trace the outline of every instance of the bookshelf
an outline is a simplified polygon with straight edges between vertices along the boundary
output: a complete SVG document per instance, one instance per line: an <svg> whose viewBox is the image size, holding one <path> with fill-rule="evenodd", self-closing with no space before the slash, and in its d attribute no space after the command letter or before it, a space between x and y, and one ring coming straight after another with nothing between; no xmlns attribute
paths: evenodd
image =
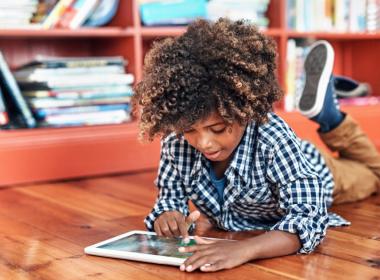
<svg viewBox="0 0 380 280"><path fill-rule="evenodd" d="M15 184L89 176L156 168L158 164L159 154L159 145L158 140L151 144L140 144L137 139L137 122L125 123L127 124L64 128L48 128L29 130L0 131L0 186ZM170 36L178 36L185 31L185 27L145 27L141 25L136 0L123 0L120 4L117 14L108 26L100 28L83 28L76 30L66 30L62 29L48 30L0 29L0 47L11 67L23 64L37 54L67 56L100 55L122 55L128 60L127 71L134 74L137 81L141 80L144 54L148 51L154 39ZM376 62L380 62L380 33L344 33L298 32L288 29L286 23L286 0L271 0L267 15L270 20L269 28L263 32L275 39L278 46L278 80L285 89L286 55L287 40L291 38L309 38L328 39L332 44L337 54L333 73L346 75L371 84L375 95L380 93L380 81ZM380 139L380 135L375 134L376 123L380 118L380 105L345 108L366 125L365 130L374 138ZM279 104L277 110L301 135L313 140L318 138L310 129L310 123L296 113L286 113L281 110L283 104ZM375 143L380 148L380 142Z"/></svg>

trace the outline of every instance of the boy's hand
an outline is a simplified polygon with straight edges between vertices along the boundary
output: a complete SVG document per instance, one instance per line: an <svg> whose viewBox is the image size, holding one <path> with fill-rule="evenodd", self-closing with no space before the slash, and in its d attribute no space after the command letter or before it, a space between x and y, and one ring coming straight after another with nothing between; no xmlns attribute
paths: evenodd
<svg viewBox="0 0 380 280"><path fill-rule="evenodd" d="M154 229L158 236L173 237L182 236L186 240L188 237L188 232L189 228L200 216L200 211L194 211L186 217L181 213L177 211L168 211L163 213L158 217L154 223Z"/></svg>
<svg viewBox="0 0 380 280"><path fill-rule="evenodd" d="M244 242L245 241L220 241L206 240L195 235L195 238L197 244L189 247L180 247L179 252L191 252L194 254L187 258L185 262L180 266L180 270L190 272L199 268L202 271L209 272L232 268L238 266L251 260L251 257Z"/></svg>

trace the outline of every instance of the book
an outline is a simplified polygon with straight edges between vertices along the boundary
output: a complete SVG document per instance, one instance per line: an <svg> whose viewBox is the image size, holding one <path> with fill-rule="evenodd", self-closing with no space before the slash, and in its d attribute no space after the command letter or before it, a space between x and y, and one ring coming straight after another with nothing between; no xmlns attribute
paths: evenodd
<svg viewBox="0 0 380 280"><path fill-rule="evenodd" d="M158 1L152 2L140 3L139 7L142 23L147 26L154 25L177 24L187 24L192 21L199 17L206 18L207 15L206 0L172 0L168 1Z"/></svg>
<svg viewBox="0 0 380 280"><path fill-rule="evenodd" d="M33 116L31 111L27 104L26 100L24 99L14 77L13 76L5 60L1 51L0 52L0 81L1 89L4 93L4 94L8 96L10 101L12 104L16 114L20 117L22 123L19 125L27 127L32 128L36 126L36 121Z"/></svg>
<svg viewBox="0 0 380 280"><path fill-rule="evenodd" d="M124 110L128 112L130 112L130 105L128 104L111 104L109 105L99 105L89 106L73 107L55 108L51 108L37 109L34 113L38 119L43 119L47 117L47 116L56 115L76 114L81 113L99 112L103 111L107 111Z"/></svg>
<svg viewBox="0 0 380 280"><path fill-rule="evenodd" d="M58 2L50 12L42 23L42 28L47 29L53 28L57 24L61 17L65 12L66 10L75 0L59 0Z"/></svg>
<svg viewBox="0 0 380 280"><path fill-rule="evenodd" d="M78 28L83 25L86 20L90 17L92 13L95 9L99 2L98 0L76 0L66 11L63 15L62 18L59 23L60 26L66 28L74 29Z"/></svg>
<svg viewBox="0 0 380 280"><path fill-rule="evenodd" d="M41 79L45 77L56 76L60 76L64 75L67 76L71 75L71 76L75 75L92 74L98 73L99 74L123 74L125 71L123 66L119 65L111 65L107 66L84 67L66 68L37 68L31 67L21 68L13 73L17 81L18 80L26 80Z"/></svg>
<svg viewBox="0 0 380 280"><path fill-rule="evenodd" d="M94 27L101 26L108 24L116 14L119 4L119 0L99 0L99 2L92 13L86 21L85 20L84 26Z"/></svg>
<svg viewBox="0 0 380 280"><path fill-rule="evenodd" d="M122 56L104 57L55 57L37 56L34 60L18 68L17 70L30 68L65 68L88 67L96 67L103 66L116 65L125 66L127 63Z"/></svg>
<svg viewBox="0 0 380 280"><path fill-rule="evenodd" d="M82 75L78 76L74 79L71 77L62 76L60 77L51 77L43 79L35 79L32 81L28 81L18 80L18 84L22 90L40 90L63 89L78 89L83 88L107 86L120 85L127 85L132 84L134 80L134 76L131 74L114 74L106 75L95 74L91 75Z"/></svg>
<svg viewBox="0 0 380 280"><path fill-rule="evenodd" d="M124 110L116 110L114 111L94 112L74 114L67 114L47 116L44 121L45 125L54 126L73 126L88 125L111 124L117 124L125 122L130 120L131 118L130 114Z"/></svg>
<svg viewBox="0 0 380 280"><path fill-rule="evenodd" d="M92 87L87 89L79 90L48 90L26 91L21 92L25 97L30 98L42 98L53 97L59 99L88 99L114 97L128 96L132 96L133 92L132 87L127 85L119 85L121 86L101 87Z"/></svg>
<svg viewBox="0 0 380 280"><path fill-rule="evenodd" d="M47 16L55 6L57 4L58 0L40 0L37 5L37 7L36 11L33 16L31 20L32 23L42 23L45 19Z"/></svg>
<svg viewBox="0 0 380 280"><path fill-rule="evenodd" d="M99 105L106 104L117 104L130 103L132 97L118 97L114 98L110 98L88 99L67 99L45 98L32 98L27 101L33 109L52 108L63 107L82 106Z"/></svg>
<svg viewBox="0 0 380 280"><path fill-rule="evenodd" d="M2 91L0 87L0 127L2 127L8 124L9 123L9 119L6 106L5 105L5 100L4 102Z"/></svg>

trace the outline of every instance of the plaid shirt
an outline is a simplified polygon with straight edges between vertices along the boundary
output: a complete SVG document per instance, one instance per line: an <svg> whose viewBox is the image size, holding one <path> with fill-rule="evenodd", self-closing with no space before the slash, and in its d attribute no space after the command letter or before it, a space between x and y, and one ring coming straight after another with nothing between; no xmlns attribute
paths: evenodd
<svg viewBox="0 0 380 280"><path fill-rule="evenodd" d="M297 234L302 244L301 253L307 253L312 252L325 236L328 225L337 226L350 224L345 220L334 213L328 214L327 209L332 203L332 193L334 185L332 176L321 155L313 145L296 137L294 133L284 121L274 113L270 113L268 122L255 129L255 123L247 125L245 132L230 164L225 172L226 184L223 195L223 203L219 205L217 189L212 185L209 174L210 162L199 152L188 144L184 138L179 138L173 134L165 138L161 143L161 156L158 176L156 183L159 189L159 194L154 207L145 220L148 230L152 230L155 219L162 213L166 211L176 210L181 212L185 215L189 215L188 200L192 201L200 211L206 215L213 224L222 229L230 231L253 230L259 229L270 230L279 230Z"/></svg>

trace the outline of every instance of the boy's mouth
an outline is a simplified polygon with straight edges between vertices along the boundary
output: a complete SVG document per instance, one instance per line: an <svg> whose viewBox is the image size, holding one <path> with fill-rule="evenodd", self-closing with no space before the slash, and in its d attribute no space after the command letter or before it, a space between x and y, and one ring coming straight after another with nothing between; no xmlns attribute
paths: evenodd
<svg viewBox="0 0 380 280"><path fill-rule="evenodd" d="M207 153L209 152L205 152L203 153L205 157L211 160L218 158L221 152L221 150L213 152L211 152Z"/></svg>

